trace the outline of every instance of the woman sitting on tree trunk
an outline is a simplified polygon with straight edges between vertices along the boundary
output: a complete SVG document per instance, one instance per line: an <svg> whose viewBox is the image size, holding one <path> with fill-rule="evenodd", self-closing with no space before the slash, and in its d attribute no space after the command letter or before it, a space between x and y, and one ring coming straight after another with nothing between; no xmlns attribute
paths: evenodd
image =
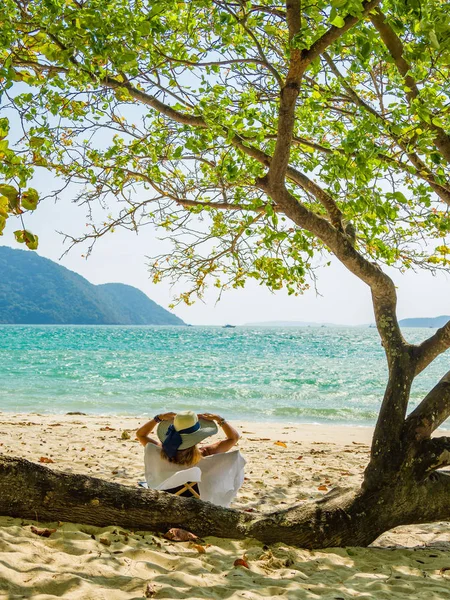
<svg viewBox="0 0 450 600"><path fill-rule="evenodd" d="M240 435L226 420L218 415L207 413L197 415L192 411L185 411L177 414L172 412L157 415L136 431L136 436L145 447L145 456L146 478L148 487L176 494L183 486L172 488L164 487L165 482L177 473L198 466L203 474L199 476L214 474L215 478L220 474L221 486L228 480L230 486L227 491L233 490L233 498L242 483L244 460L238 451L233 456L222 461L202 461L207 457L225 453L238 443ZM200 442L218 432L217 423L222 429L227 438L202 447L197 447ZM195 494L188 490L179 495L188 496L199 494L199 488L197 482L193 487ZM154 429L158 425L156 432L159 441L149 436ZM204 488L211 487L206 481ZM220 473L225 467L226 472ZM205 494L201 493L202 499Z"/></svg>

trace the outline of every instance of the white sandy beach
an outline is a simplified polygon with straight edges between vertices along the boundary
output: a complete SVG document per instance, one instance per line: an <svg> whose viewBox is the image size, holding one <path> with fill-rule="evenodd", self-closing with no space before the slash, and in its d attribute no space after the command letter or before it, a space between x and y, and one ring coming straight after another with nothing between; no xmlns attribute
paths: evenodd
<svg viewBox="0 0 450 600"><path fill-rule="evenodd" d="M252 540L241 541L206 538L201 546L187 542L175 543L149 532L128 531L112 526L103 528L67 523L38 523L0 516L0 599L35 598L41 600L58 597L81 600L114 600L146 598L203 599L271 598L340 600L353 598L450 600L450 523L442 523L398 528L383 535L369 548L330 549L312 552L278 544L269 547ZM269 511L321 496L335 486L357 484L367 461L372 432L371 428L357 427L256 423L235 423L243 434L239 446L247 460L246 479L233 507ZM49 468L87 474L132 486L143 479L143 449L134 438L134 432L143 421L132 417L21 415L0 413L0 451L8 455L20 456L36 462L50 458ZM33 525L55 528L56 532L48 538L39 537L30 530ZM233 566L235 559L246 557L250 569ZM130 439L122 439L123 432L130 433Z"/></svg>

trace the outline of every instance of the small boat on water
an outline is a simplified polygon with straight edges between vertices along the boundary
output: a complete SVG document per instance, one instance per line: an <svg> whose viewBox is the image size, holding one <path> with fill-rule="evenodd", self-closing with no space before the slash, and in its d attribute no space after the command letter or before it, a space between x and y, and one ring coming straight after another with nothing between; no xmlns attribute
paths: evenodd
<svg viewBox="0 0 450 600"><path fill-rule="evenodd" d="M222 327L224 328L235 328L236 326L229 324L227 324Z"/></svg>

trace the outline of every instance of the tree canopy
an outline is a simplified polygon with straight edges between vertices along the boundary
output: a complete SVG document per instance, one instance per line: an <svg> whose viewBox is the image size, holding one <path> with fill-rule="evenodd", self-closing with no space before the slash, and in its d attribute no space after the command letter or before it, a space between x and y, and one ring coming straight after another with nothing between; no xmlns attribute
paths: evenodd
<svg viewBox="0 0 450 600"><path fill-rule="evenodd" d="M0 10L2 68L1 175L20 193L2 187L1 216L3 226L7 213L36 208L37 193L25 187L35 169L48 169L65 181L79 184L79 203L101 202L111 209L107 221L92 224L91 240L120 225L133 229L149 221L165 229L173 241L173 252L152 262L153 278L187 276L191 282L183 301L203 292L205 285L242 287L247 276L295 294L307 287L315 253L333 250L317 229L324 223L346 233L363 257L399 267L447 267L450 193L449 166L450 6L441 0L392 0L312 2L178 1L33 1L6 0ZM314 226L293 222L263 183L268 169L285 179L286 189ZM8 115L21 126L21 133L8 145ZM17 232L18 241L27 241L27 233Z"/></svg>

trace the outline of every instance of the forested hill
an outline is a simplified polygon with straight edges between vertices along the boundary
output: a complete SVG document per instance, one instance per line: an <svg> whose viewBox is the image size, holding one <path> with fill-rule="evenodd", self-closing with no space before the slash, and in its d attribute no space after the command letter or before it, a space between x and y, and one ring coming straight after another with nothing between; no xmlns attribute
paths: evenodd
<svg viewBox="0 0 450 600"><path fill-rule="evenodd" d="M115 283L94 286L81 276L31 251L16 250L0 245L0 323L17 324L109 324L132 325L186 325L183 321L151 300L141 291L131 286Z"/></svg>

